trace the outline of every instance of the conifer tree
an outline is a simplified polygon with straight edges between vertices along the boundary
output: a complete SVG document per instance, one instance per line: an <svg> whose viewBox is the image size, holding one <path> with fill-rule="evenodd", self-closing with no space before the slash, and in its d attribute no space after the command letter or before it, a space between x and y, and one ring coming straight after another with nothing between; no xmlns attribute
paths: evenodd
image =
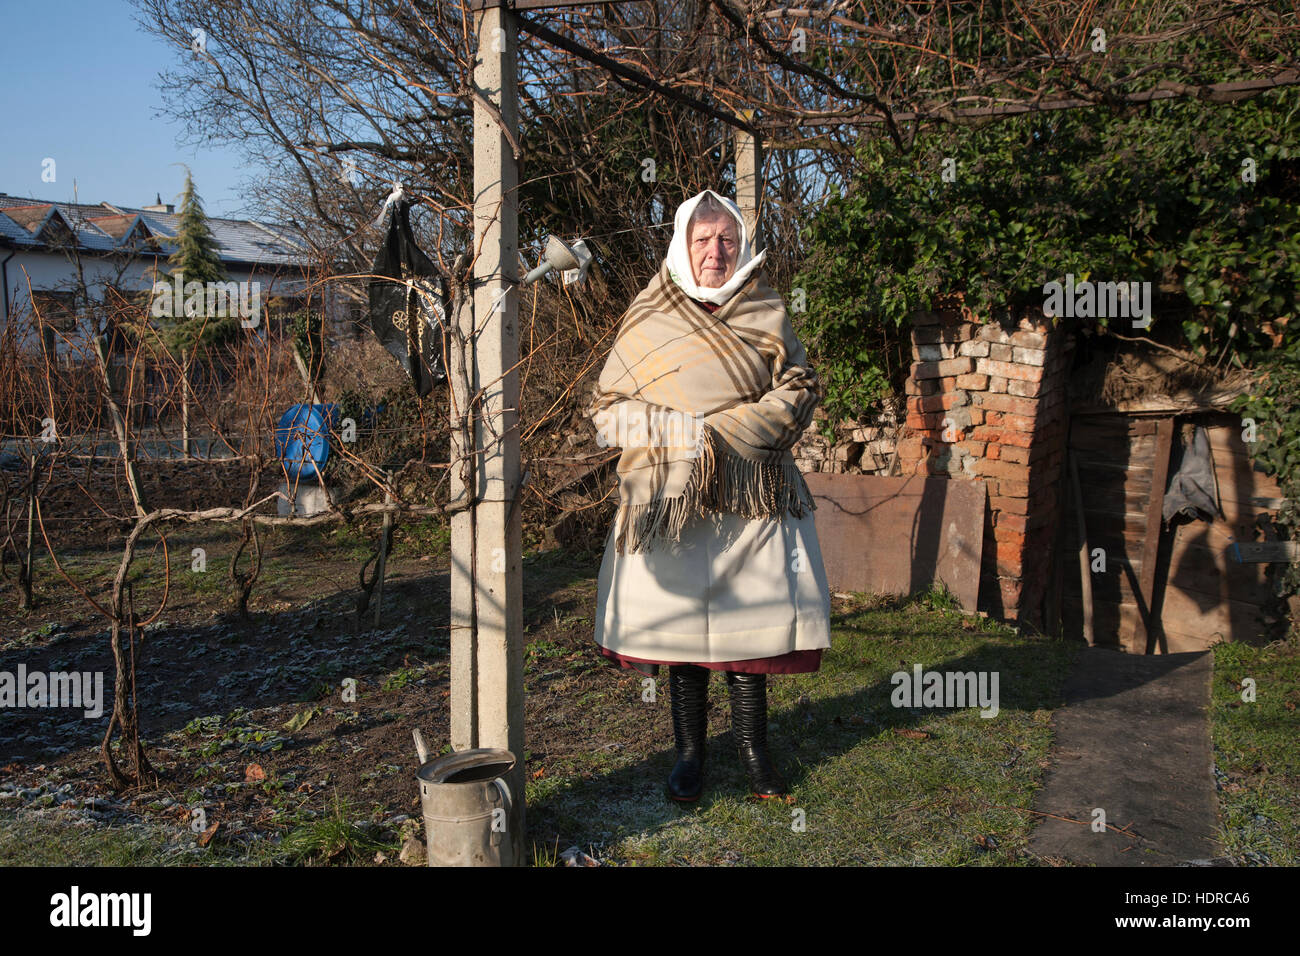
<svg viewBox="0 0 1300 956"><path fill-rule="evenodd" d="M199 351L235 338L240 328L239 316L214 305L215 314L207 315L207 295L191 297L188 292L178 301L173 301L170 318L165 319L160 334L165 346L180 363L182 390L182 450L186 458L190 455L190 416L191 392L190 371ZM184 289L192 282L207 283L224 281L226 277L219 253L219 246L212 234L200 199L187 168L177 235L177 248L168 261L173 279L180 277Z"/></svg>
<svg viewBox="0 0 1300 956"><path fill-rule="evenodd" d="M187 169L181 201L176 250L168 259L171 277L181 276L183 283L198 282L203 283L224 281L226 277L219 253L219 246L212 234L202 204ZM239 326L237 315L206 315L206 301L196 309L187 308L187 302L173 302L172 316L163 332L164 341L172 352L192 353L196 344L201 348L234 338Z"/></svg>

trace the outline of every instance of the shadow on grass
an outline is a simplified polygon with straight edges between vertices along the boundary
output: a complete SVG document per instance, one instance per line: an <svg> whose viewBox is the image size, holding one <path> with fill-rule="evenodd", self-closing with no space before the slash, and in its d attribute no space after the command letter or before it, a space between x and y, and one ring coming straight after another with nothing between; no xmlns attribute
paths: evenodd
<svg viewBox="0 0 1300 956"><path fill-rule="evenodd" d="M992 759L969 741L970 735L1008 760L995 763L1005 769L1023 754L1046 751L1047 728L1032 732L1023 718L1058 708L1073 646L1048 638L1024 639L1016 647L989 640L970 652L936 660L917 657L915 646L900 645L896 670L908 673L919 659L927 672L998 672L998 716L971 724L971 712L894 706L892 673L894 661L879 661L868 667L848 656L860 652L860 638L872 636L858 628L854 641L836 638L819 674L769 680L769 743L775 762L789 782L794 805L808 807L865 800L858 815L874 801L904 802L930 794L960 803L963 796L943 793L952 790L943 765L969 764L976 799L982 790L991 801L1018 800L1027 807L1040 768L1025 776L1028 783L1009 796ZM663 788L674 758L670 735L659 749L612 769L601 769L597 757L591 778L573 777L539 788L529 807L529 839L536 845L615 847L627 839L649 836L651 840L686 821L735 829L736 846L757 840L771 843L777 803L752 798L729 731L708 736L705 793L696 805L678 805L667 799ZM830 851L834 862L886 862L854 853L852 833L846 833ZM730 724L725 685L717 675L710 684L711 702L721 705L722 725ZM882 768L917 782L914 788L867 776ZM863 615L835 615L840 628ZM760 804L757 818L739 809L752 802ZM820 681L834 689L813 699ZM906 601L887 606L887 610L906 610ZM1023 738L1041 736L1037 744ZM849 797L856 786L864 792Z"/></svg>

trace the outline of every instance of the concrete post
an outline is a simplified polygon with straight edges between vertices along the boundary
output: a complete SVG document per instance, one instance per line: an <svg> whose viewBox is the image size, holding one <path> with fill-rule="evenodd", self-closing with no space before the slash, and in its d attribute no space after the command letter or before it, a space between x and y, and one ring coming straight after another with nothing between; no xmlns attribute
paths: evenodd
<svg viewBox="0 0 1300 956"><path fill-rule="evenodd" d="M474 472L471 479L479 499L473 515L454 517L452 544L452 748L495 747L511 750L518 762L508 780L514 807L506 828L515 865L523 863L525 847L521 521L516 499L520 486L518 345L517 162L496 118L477 96L474 105L474 223L472 315L459 314L456 321L472 329L468 343L471 393L482 390L481 411L473 420ZM511 15L500 6L476 11L477 50L473 82L478 94L495 108L508 130L518 130L516 28Z"/></svg>

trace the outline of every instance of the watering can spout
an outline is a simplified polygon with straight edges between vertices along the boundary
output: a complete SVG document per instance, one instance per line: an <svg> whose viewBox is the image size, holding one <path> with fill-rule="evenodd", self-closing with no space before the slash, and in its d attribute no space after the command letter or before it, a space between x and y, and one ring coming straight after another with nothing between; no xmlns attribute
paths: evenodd
<svg viewBox="0 0 1300 956"><path fill-rule="evenodd" d="M428 749L420 729L417 727L412 731L418 757L421 765L427 764L429 760Z"/></svg>

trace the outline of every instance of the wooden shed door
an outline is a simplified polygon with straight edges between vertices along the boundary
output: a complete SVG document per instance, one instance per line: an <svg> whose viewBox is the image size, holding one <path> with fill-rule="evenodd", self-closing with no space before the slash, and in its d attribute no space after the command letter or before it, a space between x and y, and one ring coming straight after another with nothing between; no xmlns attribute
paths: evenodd
<svg viewBox="0 0 1300 956"><path fill-rule="evenodd" d="M1285 630L1285 614L1279 614L1267 564L1237 563L1228 551L1232 542L1264 539L1256 523L1273 515L1280 492L1274 480L1255 470L1248 447L1242 442L1240 417L1225 413L1154 417L1118 413L1073 416L1068 444L1077 468L1091 569L1092 621L1095 642L1142 654L1203 650L1223 640L1256 642L1275 639ZM1174 526L1164 531L1158 513L1173 462L1160 460L1180 439L1183 424L1202 424L1208 429L1223 516L1211 521L1174 519ZM1064 570L1062 610L1065 636L1082 637L1085 618L1078 556L1079 528L1076 490L1067 484L1061 545Z"/></svg>

